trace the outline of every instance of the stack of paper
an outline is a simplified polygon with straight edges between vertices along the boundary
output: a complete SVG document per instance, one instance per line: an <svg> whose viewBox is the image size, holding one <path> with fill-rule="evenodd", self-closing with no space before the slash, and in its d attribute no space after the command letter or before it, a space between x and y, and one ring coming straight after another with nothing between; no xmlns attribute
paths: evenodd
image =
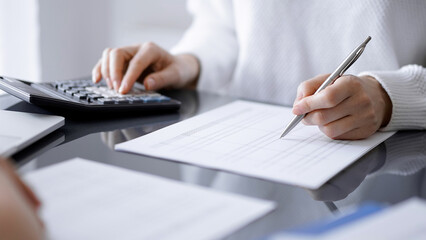
<svg viewBox="0 0 426 240"><path fill-rule="evenodd" d="M215 239L222 238L267 213L275 207L273 203L220 192L216 192L196 186L187 185L174 181L81 159L75 159L35 171L24 176L41 199L43 204L41 215L47 227L47 231L50 239L72 240L79 239L124 239L128 240L133 239Z"/></svg>

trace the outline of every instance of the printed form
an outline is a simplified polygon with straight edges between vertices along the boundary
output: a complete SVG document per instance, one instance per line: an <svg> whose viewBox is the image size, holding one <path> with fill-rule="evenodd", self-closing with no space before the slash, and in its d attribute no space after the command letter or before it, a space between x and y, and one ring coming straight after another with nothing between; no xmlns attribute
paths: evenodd
<svg viewBox="0 0 426 240"><path fill-rule="evenodd" d="M364 140L350 141L333 140L324 135L317 127L300 124L281 140L279 138L285 126L293 117L291 108L245 101L236 101L229 104L124 143L115 146L116 150L140 154L197 165L283 183L296 185L312 189L318 188L346 167L358 159L370 150L391 136L395 132L378 132Z"/></svg>
<svg viewBox="0 0 426 240"><path fill-rule="evenodd" d="M227 193L219 192L193 185L188 185L172 180L157 177L96 162L80 159L74 159L25 174L25 179L33 188L43 203L40 214L44 221L49 239L73 240L96 239L110 240L121 239L131 240L154 239L221 239L273 210L275 206L272 202L245 197Z"/></svg>

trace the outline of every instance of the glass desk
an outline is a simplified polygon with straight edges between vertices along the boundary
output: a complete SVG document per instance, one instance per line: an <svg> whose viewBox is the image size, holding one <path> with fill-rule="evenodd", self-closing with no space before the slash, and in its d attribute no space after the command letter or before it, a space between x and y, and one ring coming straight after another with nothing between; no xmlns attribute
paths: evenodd
<svg viewBox="0 0 426 240"><path fill-rule="evenodd" d="M118 143L132 139L230 102L234 99L203 92L187 90L163 92L168 95L183 102L180 112L159 115L135 116L95 119L67 118L65 126L15 155L13 159L22 171L29 171L73 158L79 157L151 174L191 184L201 185L209 188L273 201L277 203L277 209L273 212L232 234L228 239L255 239L274 232L290 228L349 211L350 207L358 205L368 200L391 205L414 196L426 199L426 179L425 175L426 157L426 131L407 131L399 132L364 156L320 188L314 191L225 172L211 170L180 163L114 151L113 146ZM46 111L10 96L0 96L0 109L40 113L46 113Z"/></svg>

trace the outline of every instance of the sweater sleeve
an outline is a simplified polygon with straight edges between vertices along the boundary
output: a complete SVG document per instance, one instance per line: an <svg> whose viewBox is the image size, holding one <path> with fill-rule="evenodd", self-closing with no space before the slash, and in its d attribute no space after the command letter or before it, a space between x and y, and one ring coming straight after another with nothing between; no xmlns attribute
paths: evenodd
<svg viewBox="0 0 426 240"><path fill-rule="evenodd" d="M374 71L364 72L359 75L368 75L373 77L379 81L389 96L393 104L391 120L388 125L381 129L383 131L389 131L407 129L426 129L426 69L418 65L407 65L396 71Z"/></svg>
<svg viewBox="0 0 426 240"><path fill-rule="evenodd" d="M196 56L200 62L201 70L198 82L198 88L203 90L216 91L219 86L226 86L232 77L236 63L238 54L238 45L235 32L232 1L226 0L188 0L188 9L193 17L193 21L190 27L186 32L181 40L171 51L174 54L192 54Z"/></svg>

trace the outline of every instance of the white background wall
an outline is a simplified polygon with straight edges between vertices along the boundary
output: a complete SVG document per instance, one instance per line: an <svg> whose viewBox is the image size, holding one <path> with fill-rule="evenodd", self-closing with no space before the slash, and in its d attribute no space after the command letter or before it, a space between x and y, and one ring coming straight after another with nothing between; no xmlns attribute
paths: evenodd
<svg viewBox="0 0 426 240"><path fill-rule="evenodd" d="M27 78L31 77L38 80L41 76L39 42L38 6L37 1L25 0L0 0L0 75L13 76L19 78Z"/></svg>
<svg viewBox="0 0 426 240"><path fill-rule="evenodd" d="M186 0L126 0L122 1L116 0L110 0L111 2L111 36L112 44L118 46L136 43L141 41L153 40L168 49L175 44L181 36L184 30L189 26L191 19L186 10Z"/></svg>
<svg viewBox="0 0 426 240"><path fill-rule="evenodd" d="M93 66L100 57L103 49L107 47L114 47L148 41L154 41L165 48L169 48L175 44L192 20L186 11L185 0L45 0L0 0L0 75L7 75L35 81L50 81L80 77L89 75Z"/></svg>
<svg viewBox="0 0 426 240"><path fill-rule="evenodd" d="M88 74L96 59L95 57L109 43L108 34L109 18L104 18L103 12L109 11L109 2L98 0L39 0L40 38L40 42L42 77L42 81L49 81L73 78Z"/></svg>

